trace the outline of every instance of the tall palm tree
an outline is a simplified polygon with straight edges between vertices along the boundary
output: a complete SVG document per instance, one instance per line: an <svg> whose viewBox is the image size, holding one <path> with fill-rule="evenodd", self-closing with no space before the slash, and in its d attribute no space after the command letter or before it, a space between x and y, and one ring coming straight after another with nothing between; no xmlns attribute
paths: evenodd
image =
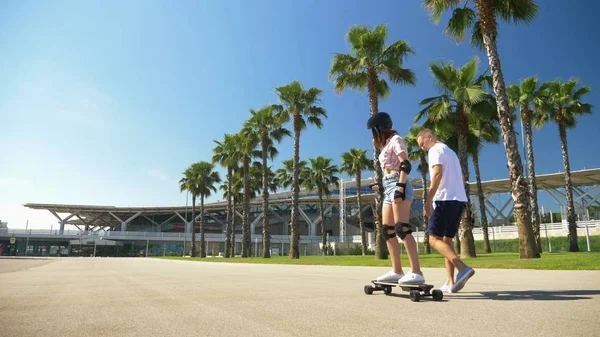
<svg viewBox="0 0 600 337"><path fill-rule="evenodd" d="M300 137L301 131L307 127L307 123L322 129L322 118L327 118L326 110L320 106L320 97L323 91L315 87L305 90L299 81L293 81L291 84L275 88L282 106L281 114L286 118L292 120L294 136L294 151L293 156L294 168L292 186L292 201L290 243L289 257L295 259L299 259L299 235L297 229L299 206L299 175L300 169L298 165L299 160Z"/></svg>
<svg viewBox="0 0 600 337"><path fill-rule="evenodd" d="M339 184L339 179L336 175L339 171L336 165L332 165L332 159L321 156L314 158L309 158L310 164L308 179L305 180L304 185L309 191L317 190L319 202L319 213L321 220L322 251L323 255L327 255L327 237L325 227L325 219L323 203L323 197L331 194L329 186Z"/></svg>
<svg viewBox="0 0 600 337"><path fill-rule="evenodd" d="M414 71L402 67L405 59L409 54L414 53L413 49L403 40L399 40L390 45L386 45L388 30L386 25L380 24L371 29L367 26L357 25L351 27L345 38L350 48L350 54L335 54L329 74L329 80L335 77L334 84L334 90L340 95L347 87L362 92L367 89L370 105L370 114L373 115L379 112L378 106L379 98L387 98L390 94L390 88L387 81L382 78L385 74L392 83L404 85L415 85L416 79ZM381 223L383 200L383 189L379 189L376 199L375 229L376 243L376 258L381 259L387 259L387 247L381 231ZM380 152L373 140L374 155L373 166L377 183L382 186L382 172L378 158Z"/></svg>
<svg viewBox="0 0 600 337"><path fill-rule="evenodd" d="M282 161L283 167L276 170L275 173L275 180L278 185L282 187L287 188L291 187L293 183L294 165L293 159L292 159ZM298 162L297 166L300 172L299 177L299 182L300 186L304 186L304 181L308 175L308 162L304 160Z"/></svg>
<svg viewBox="0 0 600 337"><path fill-rule="evenodd" d="M204 202L205 198L211 196L212 193L217 191L215 184L221 182L221 179L218 172L214 170L214 166L211 162L202 161L197 163L198 167L197 169L198 179L198 189L200 196L200 257L206 257L206 246L204 226Z"/></svg>
<svg viewBox="0 0 600 337"><path fill-rule="evenodd" d="M473 28L473 33L471 37L471 44L479 48L484 47L487 53L493 81L493 89L497 102L497 110L501 127L511 180L511 189L519 231L520 246L520 258L539 258L539 253L532 234L530 210L529 189L528 184L523 175L523 168L517 144L515 131L511 119L507 95L496 41L497 33L497 16L509 23L530 23L538 13L538 6L535 0L474 0L472 5L466 0L453 0L424 0L424 5L430 12L436 25L438 24L443 13L448 10L453 11L445 32L460 41L464 38L465 30Z"/></svg>
<svg viewBox="0 0 600 337"><path fill-rule="evenodd" d="M262 222L263 228L263 233L262 258L270 258L270 235L268 230L269 194L269 180L268 174L269 166L266 164L268 159L273 159L278 153L277 149L273 146L274 141L280 142L284 136L291 136L290 131L282 126L290 120L283 114L277 105L269 105L257 111L251 110L252 117L245 122L246 127L259 134L261 139L262 177L263 204L262 208L263 216Z"/></svg>
<svg viewBox="0 0 600 337"><path fill-rule="evenodd" d="M226 188L226 192L224 195L227 200L226 219L226 226L225 257L228 258L232 255L231 246L231 239L233 228L233 221L235 218L234 209L232 203L232 191L233 173L237 166L241 158L241 154L237 142L237 135L233 134L225 134L222 141L213 141L217 144L213 150L213 156L212 161L221 165L227 169Z"/></svg>
<svg viewBox="0 0 600 337"><path fill-rule="evenodd" d="M235 230L237 223L237 215L239 206L243 201L243 177L241 168L236 164L233 169L233 173L231 179L219 187L223 192L223 197L227 198L231 195L231 216L230 220L231 224L231 231L226 234L229 241L229 246L230 256L234 257L236 252L235 249Z"/></svg>
<svg viewBox="0 0 600 337"><path fill-rule="evenodd" d="M183 172L183 176L179 182L181 191L187 191L191 194L192 198L192 219L191 223L192 239L192 244L191 257L196 257L197 253L196 247L195 226L195 213L196 199L200 194L200 170L199 163L194 163ZM187 226L185 226L186 230L187 232Z"/></svg>
<svg viewBox="0 0 600 337"><path fill-rule="evenodd" d="M470 203L469 169L468 162L467 139L469 132L468 117L474 106L484 101L489 96L482 87L486 76L476 77L479 60L476 56L460 68L455 68L450 62L432 63L429 68L433 74L435 85L442 91L442 95L425 99L420 103L426 107L416 114L415 122L424 117L431 121L437 121L446 119L450 116L454 118L458 145L457 154L460 161L467 201L461 224L461 257L476 257L476 252L472 231L474 220Z"/></svg>
<svg viewBox="0 0 600 337"><path fill-rule="evenodd" d="M536 127L540 127L545 123L552 121L558 125L562 151L565 181L565 186L567 198L567 218L569 229L569 251L574 252L578 252L576 215L574 206L572 188L567 140L567 128L574 128L577 124L577 118L583 115L592 113L592 105L587 103L582 103L582 97L591 92L591 88L585 85L577 89L579 81L573 78L563 83L558 80L546 82L542 85L541 89L544 93L545 99L547 103L546 114L540 114L535 122Z"/></svg>
<svg viewBox="0 0 600 337"><path fill-rule="evenodd" d="M212 191L216 192L216 188L213 184L221 182L218 172L214 171L214 165L211 163L203 161L192 164L190 168L184 172L184 176L180 181L180 186L182 190L189 190L192 194L192 224L193 231L192 238L192 257L196 257L195 250L195 199L198 195L201 201L200 216L200 257L206 257L206 243L204 235L204 201L206 197L210 196Z"/></svg>
<svg viewBox="0 0 600 337"><path fill-rule="evenodd" d="M420 161L416 171L421 172L421 177L423 189L423 201L427 200L428 194L428 188L426 176L428 172L428 166L426 158L426 152L421 150L417 142L417 135L423 128L423 126L414 126L409 129L409 133L405 140L407 145L408 155L408 159L411 161ZM428 218L423 211L423 222L422 224L424 233L424 249L427 254L431 254L431 248L429 243Z"/></svg>
<svg viewBox="0 0 600 337"><path fill-rule="evenodd" d="M479 159L479 155L484 144L489 143L497 144L499 142L500 132L498 125L498 121L494 101L491 99L489 105L478 104L478 109L474 109L469 119L469 126L470 132L468 144L470 145L468 150L472 157L475 171L478 194L480 215L484 241L484 248L487 253L491 253L491 248L489 240L488 223L486 211L485 198L482 186Z"/></svg>
<svg viewBox="0 0 600 337"><path fill-rule="evenodd" d="M361 251L363 256L367 256L367 241L362 211L361 190L361 185L362 173L372 167L372 162L367 158L366 153L368 151L356 148L351 148L350 151L342 153L342 164L339 171L355 176L357 196L359 226L361 235Z"/></svg>
<svg viewBox="0 0 600 337"><path fill-rule="evenodd" d="M260 151L256 150L257 147L260 142L260 136L246 125L245 125L239 133L239 149L242 155L242 170L244 195L243 200L243 213L242 236L242 251L241 258L250 257L251 245L250 220L250 199L252 198L251 194L250 175L250 166L252 158L260 157Z"/></svg>
<svg viewBox="0 0 600 337"><path fill-rule="evenodd" d="M532 120L534 116L543 112L543 100L542 93L538 84L538 78L534 76L525 79L521 81L520 85L512 85L507 88L507 92L510 108L514 111L519 108L521 112L521 117L525 132L527 148L529 186L532 214L532 223L533 233L536 241L538 252L542 252L540 232L540 221L538 204L537 199L537 187L535 169L533 145L532 124Z"/></svg>

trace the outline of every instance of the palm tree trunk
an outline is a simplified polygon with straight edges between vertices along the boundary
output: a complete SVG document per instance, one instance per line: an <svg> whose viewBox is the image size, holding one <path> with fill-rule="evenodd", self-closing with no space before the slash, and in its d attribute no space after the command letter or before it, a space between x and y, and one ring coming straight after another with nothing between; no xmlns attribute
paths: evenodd
<svg viewBox="0 0 600 337"><path fill-rule="evenodd" d="M191 223L192 237L192 244L191 257L196 257L196 253L195 242L196 242L195 237L195 205L196 197L194 194L192 197L192 219Z"/></svg>
<svg viewBox="0 0 600 337"><path fill-rule="evenodd" d="M375 145L375 141L373 140L374 155L373 166L375 174L375 180L380 188L377 192L375 200L375 206L376 214L374 214L375 248L375 255L377 259L387 259L388 255L386 240L384 239L382 231L382 221L383 193L383 173L378 158L381 150ZM371 115L378 114L378 77L373 65L368 69L367 80Z"/></svg>
<svg viewBox="0 0 600 337"><path fill-rule="evenodd" d="M227 192L227 199L226 222L226 228L225 233L226 231L225 250L225 258L229 258L231 255L231 237L233 213L232 210L232 167L228 165L227 172L227 180L228 178L227 187L228 191Z"/></svg>
<svg viewBox="0 0 600 337"><path fill-rule="evenodd" d="M262 177L263 199L263 208L262 212L263 216L262 223L263 227L262 236L263 234L262 251L262 258L270 258L270 237L268 225L269 223L268 218L269 206L268 201L269 199L268 182L267 151L268 147L268 139L265 131L262 135L262 164L263 168Z"/></svg>
<svg viewBox="0 0 600 337"><path fill-rule="evenodd" d="M243 201L243 213L242 236L242 258L248 257L250 256L251 244L250 221L250 195L249 191L250 187L249 174L249 163L250 159L248 154L245 154L243 160L243 170L244 174L243 181L244 188Z"/></svg>
<svg viewBox="0 0 600 337"><path fill-rule="evenodd" d="M525 126L527 149L530 193L532 212L532 218L533 234L537 245L537 249L540 254L542 253L541 237L540 232L540 216L537 199L537 187L535 170L533 146L532 126L531 117L531 113L526 106L522 109L523 117L523 122Z"/></svg>
<svg viewBox="0 0 600 337"><path fill-rule="evenodd" d="M488 227L488 222L486 213L485 198L483 193L479 163L478 152L480 151L475 151L472 156L473 156L473 163L475 171L478 192L478 196L480 208L481 223L482 227L484 242L484 249L486 253L491 253L491 249L489 240Z"/></svg>
<svg viewBox="0 0 600 337"><path fill-rule="evenodd" d="M320 191L318 192L319 200L319 213L321 220L321 226L322 244L323 248L322 251L322 255L328 255L327 238L325 227L324 211L323 206L322 192Z"/></svg>
<svg viewBox="0 0 600 337"><path fill-rule="evenodd" d="M456 128L458 136L458 155L462 171L466 196L467 200L465 210L462 217L460 226L461 228L461 257L463 258L476 257L476 252L473 234L473 217L470 199L469 171L468 162L467 142L468 126L463 104L458 104L457 109Z"/></svg>
<svg viewBox="0 0 600 337"><path fill-rule="evenodd" d="M361 171L359 168L356 172L356 184L357 194L358 212L358 216L361 239L361 252L363 256L367 256L367 249L366 234L364 224L362 211L361 190Z"/></svg>
<svg viewBox="0 0 600 337"><path fill-rule="evenodd" d="M232 257L235 257L236 253L236 249L235 232L237 216L236 211L236 202L234 197L232 195L232 222L231 243L231 249L230 247Z"/></svg>
<svg viewBox="0 0 600 337"><path fill-rule="evenodd" d="M292 196L291 226L290 227L290 240L289 257L292 259L299 259L299 237L297 228L299 212L299 172L300 168L299 164L299 149L301 125L301 118L297 110L294 114L293 129L294 127L293 162Z"/></svg>
<svg viewBox="0 0 600 337"><path fill-rule="evenodd" d="M561 148L562 148L565 182L565 186L567 198L567 216L569 235L569 252L578 252L579 250L577 239L577 221L574 206L572 189L573 189L571 178L567 142L567 136L565 124L559 113L558 123L559 127L559 133L561 141Z"/></svg>
<svg viewBox="0 0 600 337"><path fill-rule="evenodd" d="M204 216L203 218L204 212L204 194L199 195L201 199L200 230L200 242L201 240L200 247L200 251L201 249L200 255L201 259L206 257L206 245L204 227Z"/></svg>
<svg viewBox="0 0 600 337"><path fill-rule="evenodd" d="M421 169L422 178L423 194L423 201L427 200L428 196L428 190L426 176L428 169L427 163L425 157L425 153L421 151L420 157L421 165L420 163ZM423 211L423 223L424 239L423 243L426 254L431 254L431 247L429 242L428 218Z"/></svg>
<svg viewBox="0 0 600 337"><path fill-rule="evenodd" d="M540 258L533 235L530 212L530 200L528 184L523 176L523 169L520 155L518 149L515 132L511 119L505 85L496 43L497 30L493 3L488 0L475 0L476 5L479 15L484 44L487 54L492 76L494 93L496 97L498 112L509 169L511 185L511 194L513 199L519 234L519 248L520 258Z"/></svg>

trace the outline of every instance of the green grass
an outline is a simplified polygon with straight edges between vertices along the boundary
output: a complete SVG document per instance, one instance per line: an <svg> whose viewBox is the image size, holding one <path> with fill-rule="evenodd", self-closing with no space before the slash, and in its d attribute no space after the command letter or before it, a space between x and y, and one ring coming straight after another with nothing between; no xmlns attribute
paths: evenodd
<svg viewBox="0 0 600 337"><path fill-rule="evenodd" d="M520 259L517 253L503 253L479 254L477 258L464 259L463 261L474 268L509 269L567 270L600 270L600 252L580 252L578 253L544 253L540 259ZM344 266L390 266L391 260L379 260L372 256L345 255L347 256L302 256L298 259L290 259L286 257L275 257L268 259L258 257L244 258L215 258L211 257L205 258L157 257L162 259L173 260L198 261L220 263L220 262L239 263L274 264L319 265ZM420 255L420 260L422 267L444 267L444 259L436 253L429 255ZM407 267L408 263L406 256L402 255L402 265Z"/></svg>

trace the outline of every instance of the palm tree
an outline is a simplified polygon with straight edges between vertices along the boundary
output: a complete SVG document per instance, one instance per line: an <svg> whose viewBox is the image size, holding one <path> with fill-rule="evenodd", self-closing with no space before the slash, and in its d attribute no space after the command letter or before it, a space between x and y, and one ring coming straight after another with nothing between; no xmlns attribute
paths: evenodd
<svg viewBox="0 0 600 337"><path fill-rule="evenodd" d="M342 164L339 171L355 176L357 196L359 225L361 236L361 251L363 256L367 256L367 241L362 211L361 190L361 182L362 172L367 171L372 164L366 155L367 150L364 150L356 148L351 148L349 152L342 153Z"/></svg>
<svg viewBox="0 0 600 337"><path fill-rule="evenodd" d="M498 127L498 122L494 101L491 99L489 105L478 104L478 109L474 109L469 120L469 127L470 131L468 144L471 145L468 150L472 157L475 171L478 194L479 207L484 241L484 248L487 253L491 253L491 249L489 240L488 223L486 211L485 198L482 187L479 159L479 155L484 143L490 143L497 144L500 139L500 131Z"/></svg>
<svg viewBox="0 0 600 337"><path fill-rule="evenodd" d="M268 174L269 166L266 164L268 159L273 159L278 153L277 149L273 146L274 141L280 142L284 136L291 136L290 131L281 126L289 121L284 117L289 117L282 114L278 106L273 105L269 105L257 111L251 110L252 117L245 122L246 127L260 135L261 142L262 174L262 178L263 204L262 208L263 216L262 222L263 228L262 258L270 258L270 235L268 229L268 217L269 207L268 203L269 193L269 185Z"/></svg>
<svg viewBox="0 0 600 337"><path fill-rule="evenodd" d="M293 159L292 159L282 161L283 167L276 170L275 173L275 180L278 185L282 187L287 188L291 187L293 183L294 165ZM298 162L297 166L300 172L299 175L299 182L300 186L304 186L304 181L308 175L308 161L302 160Z"/></svg>
<svg viewBox="0 0 600 337"><path fill-rule="evenodd" d="M213 156L212 161L226 167L227 171L226 192L224 195L227 200L226 219L226 226L225 257L229 258L234 252L231 251L231 239L233 228L233 221L235 218L234 210L231 197L232 191L233 173L239 163L241 156L237 142L237 135L233 134L225 134L223 141L214 141L217 145L213 150Z"/></svg>
<svg viewBox="0 0 600 337"><path fill-rule="evenodd" d="M230 220L231 224L231 231L226 234L227 236L226 240L229 240L229 245L230 256L235 256L235 232L238 207L243 201L243 180L242 171L236 163L233 168L233 173L231 179L219 187L223 192L223 198L231 198L231 216Z"/></svg>
<svg viewBox="0 0 600 337"><path fill-rule="evenodd" d="M299 206L299 175L300 169L298 165L299 160L300 137L301 131L305 129L308 123L322 129L322 118L327 118L327 114L324 108L319 106L322 90L313 87L305 91L300 81L293 81L292 83L275 89L279 96L279 99L282 104L282 112L283 118L292 119L294 136L294 152L293 156L294 168L292 183L292 201L290 243L289 257L295 259L299 259L299 235L297 229Z"/></svg>
<svg viewBox="0 0 600 337"><path fill-rule="evenodd" d="M487 253L491 253L491 248L489 243L488 226L485 203L485 198L482 187L479 160L479 155L484 143L499 143L499 130L497 126L498 122L495 106L495 101L490 95L485 100L473 106L468 118L467 152L473 157L473 164L475 171L478 194L482 230L484 239L484 248ZM434 129L439 139L444 141L448 146L456 151L458 147L458 138L455 131L456 127L456 115L451 115L448 119L440 121L434 124L426 124L427 127ZM461 248L457 245L456 249L459 253Z"/></svg>
<svg viewBox="0 0 600 337"><path fill-rule="evenodd" d="M203 161L194 164L184 172L184 177L180 181L180 186L182 190L189 190L192 194L192 202L193 206L192 213L192 223L195 224L195 200L196 196L200 196L201 205L200 212L200 257L206 257L206 243L204 235L204 201L206 197L210 196L212 191L216 192L216 187L213 185L221 181L218 172L214 171L214 165L211 163ZM193 224L192 245L192 257L195 257L195 227Z"/></svg>
<svg viewBox="0 0 600 337"><path fill-rule="evenodd" d="M543 102L542 93L538 84L538 78L534 76L525 79L521 81L520 85L512 85L507 88L507 92L510 108L514 111L520 107L522 123L525 129L525 135L526 137L529 179L529 189L531 201L532 215L532 223L533 233L536 241L538 252L541 253L542 249L540 233L540 221L538 204L537 199L537 188L534 159L532 128L532 120L534 116L543 112Z"/></svg>
<svg viewBox="0 0 600 337"><path fill-rule="evenodd" d="M576 215L574 207L570 169L567 140L567 128L574 128L577 124L577 118L586 114L591 114L592 110L592 105L582 102L582 97L591 92L591 88L585 85L576 90L579 81L573 78L563 83L558 80L547 82L540 86L547 104L545 109L547 113L538 115L535 123L538 128L544 124L551 121L557 123L560 135L564 169L566 196L567 194L567 218L569 229L569 251L574 252L578 252Z"/></svg>
<svg viewBox="0 0 600 337"><path fill-rule="evenodd" d="M426 116L428 121L439 121L447 118L452 115L455 122L455 127L458 143L457 154L460 161L467 201L461 224L461 257L476 257L476 252L472 230L474 220L470 203L469 167L468 162L467 139L469 132L468 117L474 106L483 101L489 96L482 87L486 76L476 77L479 62L478 57L474 57L460 68L455 68L450 62L432 63L429 68L433 74L435 85L442 91L442 95L425 99L419 104L426 105L424 109L416 114L415 122Z"/></svg>
<svg viewBox="0 0 600 337"><path fill-rule="evenodd" d="M386 80L382 78L385 74L392 83L407 85L415 85L416 79L414 72L410 69L402 68L404 60L410 53L414 53L413 49L403 40L399 40L388 46L385 45L388 32L387 26L379 24L372 31L366 26L358 25L352 26L346 35L346 40L350 46L350 54L335 54L329 74L330 81L334 76L334 90L340 95L347 87L362 92L367 88L370 105L370 114L373 115L379 112L378 106L379 98L387 98L390 94L390 88ZM387 259L387 247L381 231L381 225L383 193L383 189L379 189L376 199L375 233L376 239L376 259ZM380 151L373 142L374 154L373 166L377 183L382 186L382 172L378 159Z"/></svg>
<svg viewBox="0 0 600 337"><path fill-rule="evenodd" d="M260 151L257 151L256 148L260 142L260 136L247 126L245 125L239 133L239 149L242 155L242 170L244 195L243 200L243 213L242 236L242 251L241 258L250 257L251 244L250 221L250 199L252 198L251 194L250 177L249 171L252 158L260 157Z"/></svg>
<svg viewBox="0 0 600 337"><path fill-rule="evenodd" d="M195 232L195 211L196 199L200 194L200 183L199 179L200 173L199 163L194 163L183 172L183 177L179 180L180 187L180 191L187 191L191 194L192 198L192 219L191 223L192 239L192 244L191 257L196 257L197 253L195 245L196 241ZM187 226L185 226L186 230L187 232Z"/></svg>
<svg viewBox="0 0 600 337"><path fill-rule="evenodd" d="M201 248L200 257L206 257L206 245L204 227L204 202L205 198L211 196L212 192L218 191L214 184L221 182L221 180L218 172L214 170L214 164L204 161L198 163L197 171L198 175L198 189L200 196L200 250Z"/></svg>
<svg viewBox="0 0 600 337"><path fill-rule="evenodd" d="M336 185L339 183L339 179L336 175L339 171L337 167L331 163L333 159L320 156L309 159L311 166L309 169L308 179L304 180L304 186L310 191L317 190L319 201L319 213L321 220L321 233L322 239L323 255L327 255L327 239L325 227L325 219L323 203L323 197L332 194L328 187L331 185Z"/></svg>
<svg viewBox="0 0 600 337"><path fill-rule="evenodd" d="M416 171L421 172L421 177L423 189L423 201L427 200L428 194L428 188L426 176L428 172L428 166L426 158L426 153L419 148L417 141L417 136L424 126L414 126L409 129L409 135L405 139L407 146L409 161L420 161ZM424 233L424 249L427 254L431 254L431 248L429 244L428 218L423 211L423 222L422 224Z"/></svg>
<svg viewBox="0 0 600 337"><path fill-rule="evenodd" d="M511 119L507 95L498 51L496 43L497 31L497 16L509 23L530 23L537 14L539 8L535 0L473 0L476 11L469 4L469 0L459 0L424 0L425 7L430 11L435 23L438 24L443 13L447 10L453 11L445 31L447 35L456 37L457 41L461 41L464 37L465 30L472 28L471 44L479 48L483 45L487 53L493 81L493 89L497 102L497 110L503 136L511 182L511 189L519 231L520 247L520 258L536 258L540 256L538 252L532 234L530 208L529 188L524 176L522 164L517 144L515 131Z"/></svg>

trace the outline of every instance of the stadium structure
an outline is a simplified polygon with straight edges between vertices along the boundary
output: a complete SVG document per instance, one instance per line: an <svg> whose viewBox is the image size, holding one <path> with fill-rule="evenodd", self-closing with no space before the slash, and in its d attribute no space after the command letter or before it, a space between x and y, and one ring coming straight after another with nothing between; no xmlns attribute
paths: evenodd
<svg viewBox="0 0 600 337"><path fill-rule="evenodd" d="M127 207L28 203L23 206L32 209L50 211L57 219L57 225L51 229L20 229L0 228L0 255L106 256L186 255L190 253L192 226L196 233L196 247L199 248L200 210L196 205L196 218L193 222L191 205L172 207ZM339 186L331 186L331 194L324 199L324 219L319 214L318 194L314 191L301 191L298 229L300 234L300 254L305 255L321 254L321 228L325 230L334 251L359 250L361 239L357 216L361 211L366 229L369 247L374 247L373 226L373 217L375 193L367 186L373 179L364 179L361 183L362 210L358 210L356 181L340 181ZM580 226L596 231L600 229L594 210L600 209L600 169L572 171L573 192ZM512 198L508 197L504 204L493 203L495 195L510 193L510 181L506 179L481 182L485 198L485 209L491 228L491 235L505 237L516 234L516 230L509 222L509 216L512 212ZM271 255L287 255L289 247L289 227L291 208L291 191L270 194L268 224L271 237ZM204 225L207 253L210 257L223 255L225 242L226 201L205 204ZM561 208L562 219L566 219L566 196L564 192L564 173L555 173L537 176L538 188L548 193ZM257 197L250 202L251 255L259 255L262 248L262 197ZM419 242L423 241L422 210L423 180L410 178L415 191L410 221ZM241 252L242 217L242 205L236 205L234 239L236 243L236 255ZM470 185L471 200L475 216L479 217L477 193L477 185L473 181ZM550 230L564 236L566 225L565 220L551 226ZM474 228L474 235L481 235L481 228Z"/></svg>

